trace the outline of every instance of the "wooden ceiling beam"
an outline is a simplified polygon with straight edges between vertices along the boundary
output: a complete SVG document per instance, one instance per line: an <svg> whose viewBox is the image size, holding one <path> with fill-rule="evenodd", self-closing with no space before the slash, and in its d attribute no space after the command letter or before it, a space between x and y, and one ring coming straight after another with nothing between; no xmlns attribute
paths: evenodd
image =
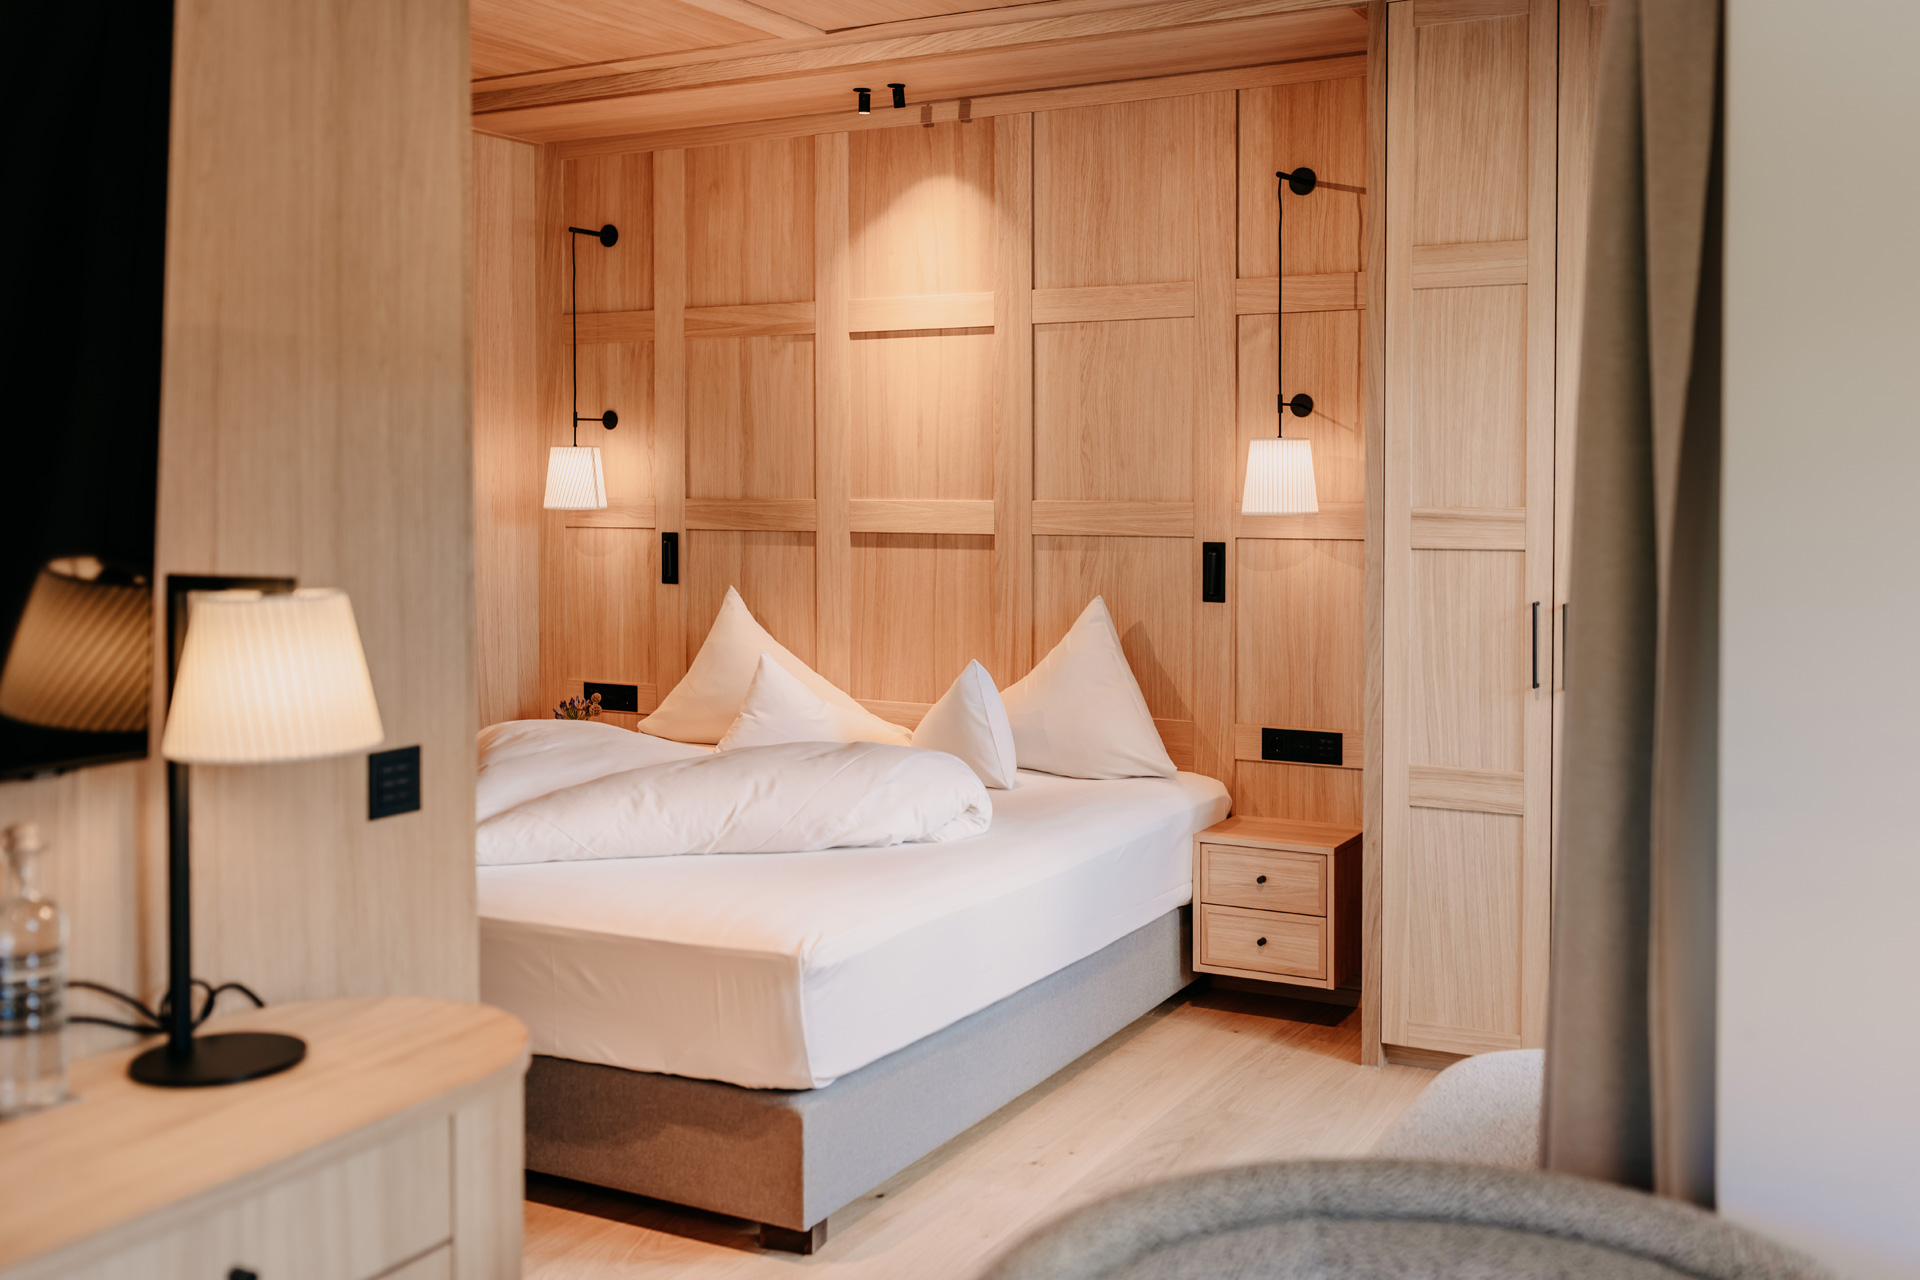
<svg viewBox="0 0 1920 1280"><path fill-rule="evenodd" d="M790 39L803 39L827 34L820 28L746 0L680 0L680 2L762 31L770 35Z"/></svg>

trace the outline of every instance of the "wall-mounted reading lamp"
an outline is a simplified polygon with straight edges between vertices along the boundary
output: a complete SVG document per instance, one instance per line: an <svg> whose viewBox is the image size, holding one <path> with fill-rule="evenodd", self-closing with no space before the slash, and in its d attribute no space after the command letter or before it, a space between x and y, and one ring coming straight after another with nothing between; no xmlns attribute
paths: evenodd
<svg viewBox="0 0 1920 1280"><path fill-rule="evenodd" d="M573 403L573 442L571 446L555 446L550 449L544 508L558 510L603 510L608 505L600 448L578 446L578 424L583 421L599 422L607 431L617 427L618 415L611 409L596 418L578 415L578 347L577 256L578 236L593 236L605 247L612 247L618 240L618 230L613 224L607 224L597 230L569 227L570 241L573 340L572 359Z"/></svg>
<svg viewBox="0 0 1920 1280"><path fill-rule="evenodd" d="M859 87L854 90L857 96L857 114L866 115L871 114L871 89L866 87Z"/></svg>
<svg viewBox="0 0 1920 1280"><path fill-rule="evenodd" d="M1284 311L1283 209L1286 190L1302 197L1314 191L1318 181L1313 169L1300 167L1290 172L1278 171L1276 247L1277 251L1276 368L1279 430L1275 438L1250 440L1241 513L1249 515L1290 515L1317 514L1318 508L1310 440L1284 437L1284 423L1287 413L1304 418L1313 412L1312 397L1300 392L1290 398L1284 393L1282 328Z"/></svg>
<svg viewBox="0 0 1920 1280"><path fill-rule="evenodd" d="M857 96L857 115L871 115L872 104L871 100L872 92L869 87L857 87L853 90ZM896 82L887 85L891 93L891 106L896 109L906 108L905 84Z"/></svg>

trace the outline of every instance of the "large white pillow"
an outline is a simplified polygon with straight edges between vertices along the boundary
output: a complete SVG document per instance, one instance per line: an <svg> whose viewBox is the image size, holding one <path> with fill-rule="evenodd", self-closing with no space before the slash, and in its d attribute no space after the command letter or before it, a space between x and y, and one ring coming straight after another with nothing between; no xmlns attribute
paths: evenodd
<svg viewBox="0 0 1920 1280"><path fill-rule="evenodd" d="M1015 785L1016 749L1005 706L989 673L977 660L970 662L944 695L928 711L912 735L914 748L940 751L957 757L970 766L987 788L1010 789Z"/></svg>
<svg viewBox="0 0 1920 1280"><path fill-rule="evenodd" d="M1123 652L1119 637L1102 598L1095 597L1063 638L1029 674L1002 693L1020 767L1071 777L1105 779L1144 776L1172 777L1176 772Z"/></svg>
<svg viewBox="0 0 1920 1280"><path fill-rule="evenodd" d="M755 621L736 590L730 586L716 618L686 675L638 726L645 733L682 742L714 744L723 737L741 712L762 653L770 657L822 700L844 712L862 727L858 737L843 738L910 746L909 731L876 717L786 649Z"/></svg>
<svg viewBox="0 0 1920 1280"><path fill-rule="evenodd" d="M741 712L716 747L720 751L803 742L839 743L870 740L846 735L859 726L849 725L844 711L825 702L770 657L762 653Z"/></svg>
<svg viewBox="0 0 1920 1280"><path fill-rule="evenodd" d="M507 721L484 728L478 735L478 769L476 781L476 820L480 822L531 799L618 772L707 755L712 748L649 737L605 722L548 719Z"/></svg>

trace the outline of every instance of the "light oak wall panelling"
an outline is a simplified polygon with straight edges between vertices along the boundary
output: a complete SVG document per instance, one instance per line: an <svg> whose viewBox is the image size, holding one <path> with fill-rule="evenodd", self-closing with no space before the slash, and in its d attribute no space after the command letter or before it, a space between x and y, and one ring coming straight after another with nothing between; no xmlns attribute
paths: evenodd
<svg viewBox="0 0 1920 1280"><path fill-rule="evenodd" d="M1192 497L1195 326L1190 318L1038 326L1034 333L1034 498L1083 502L1190 502Z"/></svg>
<svg viewBox="0 0 1920 1280"><path fill-rule="evenodd" d="M996 647L1006 668L1016 679L1030 669L1035 655L1035 583L1032 500L1034 495L1034 330L1032 321L1034 185L1034 118L1028 113L994 119L996 236L994 337L995 341L995 587Z"/></svg>
<svg viewBox="0 0 1920 1280"><path fill-rule="evenodd" d="M1541 1043L1544 1027L1551 865L1551 644L1542 644L1541 688L1533 688L1533 601L1552 608L1558 101L1557 0L1410 0L1390 5L1385 512L1383 799L1383 1038L1396 1046L1464 1053Z"/></svg>
<svg viewBox="0 0 1920 1280"><path fill-rule="evenodd" d="M850 294L853 299L885 299L938 295L991 295L995 287L994 128L989 124L952 122L927 127L866 131L850 135ZM952 324L913 324L914 328L966 327Z"/></svg>
<svg viewBox="0 0 1920 1280"><path fill-rule="evenodd" d="M995 340L991 329L860 334L851 343L853 398L851 468L851 493L855 499L931 499L991 501L994 491L993 382Z"/></svg>
<svg viewBox="0 0 1920 1280"><path fill-rule="evenodd" d="M620 235L611 248L589 240L579 246L579 308L582 313L645 312L653 308L653 157L647 153L600 157L584 157L564 162L566 214L569 225L592 229L611 223L617 227Z"/></svg>
<svg viewBox="0 0 1920 1280"><path fill-rule="evenodd" d="M1040 112L1034 122L1033 284L1042 289L1190 281L1194 278L1193 233L1195 168L1192 97Z"/></svg>
<svg viewBox="0 0 1920 1280"><path fill-rule="evenodd" d="M811 664L816 654L815 534L808 532L765 532L718 530L691 530L683 535L681 577L688 604L684 659L690 663L705 638L729 586L735 586L759 623L798 657Z"/></svg>
<svg viewBox="0 0 1920 1280"><path fill-rule="evenodd" d="M1190 722L1193 715L1193 615L1198 597L1198 559L1188 538L1035 536L1034 653L1043 655L1062 637L1094 595L1104 596L1127 657L1154 718Z"/></svg>
<svg viewBox="0 0 1920 1280"><path fill-rule="evenodd" d="M1364 674L1362 664L1364 542L1356 541L1242 539L1238 542L1235 579L1241 603L1236 655L1234 716L1237 723L1336 732L1357 737L1363 732L1362 698Z"/></svg>
<svg viewBox="0 0 1920 1280"><path fill-rule="evenodd" d="M1001 687L1012 681L996 664L992 594L993 538L979 535L852 534L851 687L864 699L930 704L939 698L969 661L980 660Z"/></svg>
<svg viewBox="0 0 1920 1280"><path fill-rule="evenodd" d="M473 864L473 742L476 733L472 313L467 11L461 0L261 6L221 0L179 7L175 30L156 572L283 575L350 594L390 746L422 747L422 810L369 823L364 755L269 766L194 769L195 973L245 982L271 1002L354 995L478 996ZM143 831L148 870L118 879L117 890L142 911L150 962L137 982L149 996L164 977L164 785L158 753L148 762L28 786L58 852L51 869L86 861L89 875L127 871L130 831ZM91 898L75 937L125 928L127 908ZM130 802L110 797L118 779L134 787Z"/></svg>
<svg viewBox="0 0 1920 1280"><path fill-rule="evenodd" d="M1303 419L1287 415L1284 434L1312 441L1316 490L1321 508L1319 516L1295 518L1309 524L1327 525L1365 503L1365 410L1362 350L1365 313L1358 310L1289 314L1285 319L1287 395L1306 392L1315 400L1312 414ZM1275 317L1271 313L1238 317L1238 437L1235 465L1235 493L1243 483L1248 441L1274 436L1279 426L1276 410ZM1362 537L1356 529L1332 536Z"/></svg>
<svg viewBox="0 0 1920 1280"><path fill-rule="evenodd" d="M1241 759L1235 766L1234 788L1236 811L1256 815L1286 814L1307 821L1352 825L1361 823L1363 774L1359 769L1322 767Z"/></svg>
<svg viewBox="0 0 1920 1280"><path fill-rule="evenodd" d="M847 133L828 133L814 138L816 362L815 374L816 618L816 667L823 676L843 689L850 683L853 591L849 537L850 467L852 447L852 360L849 318L850 225L850 147Z"/></svg>
<svg viewBox="0 0 1920 1280"><path fill-rule="evenodd" d="M1270 279L1276 275L1276 172L1303 166L1314 169L1319 184L1306 198L1288 193L1285 217L1287 231L1286 262L1290 276L1351 276L1363 269L1363 206L1367 187L1365 117L1366 79L1346 78L1247 89L1240 91L1239 276ZM1297 291L1289 281L1289 296Z"/></svg>
<svg viewBox="0 0 1920 1280"><path fill-rule="evenodd" d="M1191 487L1194 541L1232 544L1241 448L1236 427L1236 256L1234 247L1238 153L1238 100L1233 92L1221 91L1194 98L1194 334ZM1235 618L1240 592L1229 589L1225 602L1199 603L1194 611L1194 665L1191 769L1222 779L1234 774L1234 722ZM1187 555L1194 560L1200 548L1190 543Z"/></svg>
<svg viewBox="0 0 1920 1280"><path fill-rule="evenodd" d="M649 710L657 695L654 684L654 594L647 587L658 579L658 538L651 528L567 527L561 537L564 576L560 598L560 625L555 629L556 663L564 683L559 696L577 696L584 681L626 683L641 686L641 710Z"/></svg>
<svg viewBox="0 0 1920 1280"><path fill-rule="evenodd" d="M686 304L695 307L812 301L815 287L814 196L815 149L812 137L750 140L694 149L685 152Z"/></svg>
<svg viewBox="0 0 1920 1280"><path fill-rule="evenodd" d="M476 640L479 724L542 715L544 699L540 679L540 597L544 437L540 429L539 370L542 334L536 280L538 224L535 198L538 147L475 134L473 138L474 250L474 430Z"/></svg>
<svg viewBox="0 0 1920 1280"><path fill-rule="evenodd" d="M1364 232L1368 267L1364 277L1364 355L1366 416L1367 498L1365 509L1365 712L1362 803L1363 830L1361 1063L1385 1065L1382 1031L1383 945L1382 844L1385 766L1384 712L1387 704L1388 646L1385 625L1386 539L1386 360L1388 236L1387 210L1389 43L1391 28L1387 0L1369 0L1366 111L1368 150Z"/></svg>
<svg viewBox="0 0 1920 1280"><path fill-rule="evenodd" d="M683 150L665 150L654 154L654 228L655 334L654 431L655 522L659 533L677 533L683 545L680 584L667 584L654 577L656 689L663 698L684 674L691 655L686 555L691 539L686 523L688 440L688 354L685 325L687 293L687 160ZM704 624L693 642L704 636Z"/></svg>
<svg viewBox="0 0 1920 1280"><path fill-rule="evenodd" d="M814 466L815 359L812 335L739 338L686 337L687 437L686 493L689 498L813 498L815 485Z"/></svg>

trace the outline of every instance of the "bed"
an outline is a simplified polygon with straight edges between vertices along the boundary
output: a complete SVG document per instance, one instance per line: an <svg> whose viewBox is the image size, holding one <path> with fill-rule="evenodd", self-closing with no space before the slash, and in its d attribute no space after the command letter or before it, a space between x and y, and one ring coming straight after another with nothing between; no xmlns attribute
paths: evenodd
<svg viewBox="0 0 1920 1280"><path fill-rule="evenodd" d="M1187 984L1184 904L1190 900L1191 835L1227 815L1226 789L1198 774L1096 781L1020 771L1016 789L995 792L989 832L951 843L797 853L650 858L481 867L482 997L528 1023L536 1056L528 1081L528 1168L759 1221L768 1244L806 1249L823 1241L827 1216L1071 1062Z"/></svg>

